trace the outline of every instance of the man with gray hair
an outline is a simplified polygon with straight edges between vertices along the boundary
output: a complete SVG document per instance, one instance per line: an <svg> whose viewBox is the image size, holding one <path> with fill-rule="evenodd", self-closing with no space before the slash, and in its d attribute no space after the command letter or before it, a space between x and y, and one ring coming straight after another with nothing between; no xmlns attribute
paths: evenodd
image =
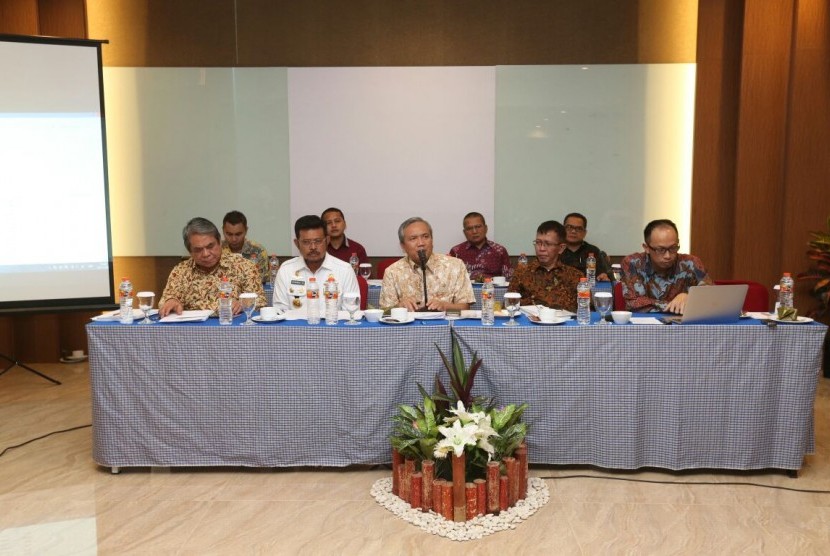
<svg viewBox="0 0 830 556"><path fill-rule="evenodd" d="M433 252L433 242L432 229L428 222L418 216L405 220L400 226L398 232L399 242L406 256L388 267L384 274L380 299L380 307L404 307L412 311L443 311L468 309L475 299L466 266L460 259ZM426 288L424 288L424 276L426 276Z"/></svg>
<svg viewBox="0 0 830 556"><path fill-rule="evenodd" d="M257 307L265 306L266 302L258 270L255 264L222 249L219 230L212 222L204 218L197 217L190 220L183 230L184 245L190 254L190 258L177 264L170 273L167 284L159 301L159 313L162 318L172 313L181 314L183 310L218 310L219 286L223 277L227 277L233 288L233 314L241 313L241 307L238 301L239 294L245 292L257 293Z"/></svg>

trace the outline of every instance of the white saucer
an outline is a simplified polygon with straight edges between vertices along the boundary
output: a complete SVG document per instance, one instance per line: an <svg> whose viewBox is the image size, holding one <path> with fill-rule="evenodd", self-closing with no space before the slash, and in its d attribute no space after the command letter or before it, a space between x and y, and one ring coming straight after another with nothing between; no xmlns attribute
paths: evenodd
<svg viewBox="0 0 830 556"><path fill-rule="evenodd" d="M538 325L543 325L547 326L554 325L558 325L567 322L569 318L558 317L553 320L549 322L544 322L540 320L529 318L527 319L532 323Z"/></svg>
<svg viewBox="0 0 830 556"><path fill-rule="evenodd" d="M413 315L409 315L406 321L400 321L390 318L392 317L383 317L378 321L384 324L393 325L403 325L410 324L416 320Z"/></svg>
<svg viewBox="0 0 830 556"><path fill-rule="evenodd" d="M771 318L770 320L774 321L781 324L805 324L813 322L813 318L798 316L796 321L788 320L782 320L777 317Z"/></svg>
<svg viewBox="0 0 830 556"><path fill-rule="evenodd" d="M63 357L58 360L62 363L72 364L73 363L78 363L86 361L89 357L85 355L84 356L78 357L71 357L73 356Z"/></svg>
<svg viewBox="0 0 830 556"><path fill-rule="evenodd" d="M283 314L279 314L273 319L264 319L259 315L251 317L251 320L255 322L264 324L273 323L285 320L286 316L283 312Z"/></svg>

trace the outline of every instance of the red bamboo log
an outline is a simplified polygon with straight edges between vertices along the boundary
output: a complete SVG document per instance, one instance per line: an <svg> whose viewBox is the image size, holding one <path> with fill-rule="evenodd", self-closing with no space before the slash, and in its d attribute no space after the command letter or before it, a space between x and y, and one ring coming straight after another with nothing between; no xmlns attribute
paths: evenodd
<svg viewBox="0 0 830 556"><path fill-rule="evenodd" d="M509 486L508 499L509 506L513 507L518 499L519 487L519 480L518 463L516 459L512 457L505 457L504 460L506 467Z"/></svg>
<svg viewBox="0 0 830 556"><path fill-rule="evenodd" d="M500 466L499 462L491 461L487 463L487 512L493 514L497 513L499 510L499 486Z"/></svg>
<svg viewBox="0 0 830 556"><path fill-rule="evenodd" d="M404 469L401 477L400 488L400 497L406 502L410 502L411 496L411 478L415 471L415 460L407 458L404 464Z"/></svg>
<svg viewBox="0 0 830 556"><path fill-rule="evenodd" d="M527 492L527 473L528 469L527 454L527 447L523 442L515 451L518 466L519 480L519 486L518 499L522 500L526 498Z"/></svg>
<svg viewBox="0 0 830 556"><path fill-rule="evenodd" d="M442 487L444 480L433 480L432 491L433 500L432 504L432 508L434 512L440 515L443 515L442 492Z"/></svg>
<svg viewBox="0 0 830 556"><path fill-rule="evenodd" d="M393 449L392 452L392 465L393 467L392 472L393 476L392 493L396 495L400 495L400 480L402 471L403 457L397 450Z"/></svg>
<svg viewBox="0 0 830 556"><path fill-rule="evenodd" d="M445 519L449 521L453 521L453 484L448 481L443 481L441 486L442 502L442 514Z"/></svg>
<svg viewBox="0 0 830 556"><path fill-rule="evenodd" d="M418 509L422 509L422 473L417 472L412 474L411 481L411 485L410 494L411 492L410 504L412 508Z"/></svg>
<svg viewBox="0 0 830 556"><path fill-rule="evenodd" d="M421 465L422 469L423 482L422 491L422 506L425 511L432 509L433 503L433 493L434 471L434 461L430 460L424 460Z"/></svg>
<svg viewBox="0 0 830 556"><path fill-rule="evenodd" d="M477 491L477 486L473 483L469 482L465 484L465 514L467 519L471 519L476 515L478 506Z"/></svg>
<svg viewBox="0 0 830 556"><path fill-rule="evenodd" d="M505 475L501 475L499 478L499 511L506 511L509 507L509 486L508 477Z"/></svg>
<svg viewBox="0 0 830 556"><path fill-rule="evenodd" d="M466 497L465 493L466 475L466 454L462 452L461 456L452 455L452 466L453 508L453 521L460 522L466 521Z"/></svg>
<svg viewBox="0 0 830 556"><path fill-rule="evenodd" d="M477 495L477 502L476 515L484 515L487 510L487 482L483 479L475 479L474 483L476 487Z"/></svg>

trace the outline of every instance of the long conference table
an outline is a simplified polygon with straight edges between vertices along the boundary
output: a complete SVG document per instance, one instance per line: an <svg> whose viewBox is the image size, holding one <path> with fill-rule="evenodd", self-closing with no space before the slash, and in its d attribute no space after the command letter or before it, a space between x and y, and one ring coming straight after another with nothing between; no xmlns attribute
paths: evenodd
<svg viewBox="0 0 830 556"><path fill-rule="evenodd" d="M416 382L430 390L435 373L446 377L437 349L449 350L451 325L465 346L478 352L485 362L476 379L475 394L493 397L497 405L527 402L529 459L534 464L593 465L612 469L663 468L675 470L701 468L798 470L815 448L813 409L826 327L819 324L766 326L749 318L731 325L637 325L577 326L573 320L557 326L535 325L522 316L517 327L483 326L475 320L428 320L400 326L363 322L358 326L309 326L302 320L252 326L219 326L215 319L195 324L120 325L116 322L88 323L93 419L93 460L112 469L137 466L341 466L390 462L391 419L398 404L420 402Z"/></svg>

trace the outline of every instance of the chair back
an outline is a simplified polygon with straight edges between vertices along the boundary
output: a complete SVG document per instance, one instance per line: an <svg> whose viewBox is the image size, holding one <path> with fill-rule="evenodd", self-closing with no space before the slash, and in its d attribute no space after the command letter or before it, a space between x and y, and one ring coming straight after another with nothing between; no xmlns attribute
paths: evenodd
<svg viewBox="0 0 830 556"><path fill-rule="evenodd" d="M368 296L368 283L366 279L359 275L356 276L359 287L360 297L360 310L364 310L367 308Z"/></svg>
<svg viewBox="0 0 830 556"><path fill-rule="evenodd" d="M748 289L743 307L743 311L762 312L766 312L770 310L770 300L767 288L762 284L757 282L744 280L715 280L715 285L723 285L744 284L748 285Z"/></svg>
<svg viewBox="0 0 830 556"><path fill-rule="evenodd" d="M400 259L400 257L393 257L391 258L383 259L378 263L377 268L377 279L382 279L384 275L386 269L392 264Z"/></svg>
<svg viewBox="0 0 830 556"><path fill-rule="evenodd" d="M625 300L623 296L622 283L620 282L615 282L613 286L613 303L615 311L626 311L626 305Z"/></svg>

